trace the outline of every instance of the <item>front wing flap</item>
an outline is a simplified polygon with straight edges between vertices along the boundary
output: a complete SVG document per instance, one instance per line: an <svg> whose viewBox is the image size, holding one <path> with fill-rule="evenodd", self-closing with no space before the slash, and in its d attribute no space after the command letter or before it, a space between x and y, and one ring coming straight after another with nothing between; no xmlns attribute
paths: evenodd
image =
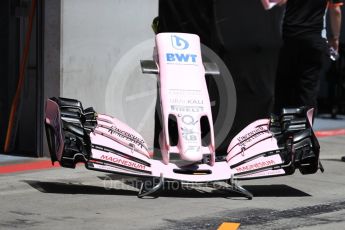
<svg viewBox="0 0 345 230"><path fill-rule="evenodd" d="M281 115L277 116L273 116L269 119L264 119L254 122L241 131L232 141L229 146L228 151L227 160L235 176L240 179L250 179L293 174L297 168L303 174L311 174L316 172L319 168L319 162L320 146L312 128L312 117L311 119L312 110L308 110L304 107L295 109L283 109Z"/></svg>

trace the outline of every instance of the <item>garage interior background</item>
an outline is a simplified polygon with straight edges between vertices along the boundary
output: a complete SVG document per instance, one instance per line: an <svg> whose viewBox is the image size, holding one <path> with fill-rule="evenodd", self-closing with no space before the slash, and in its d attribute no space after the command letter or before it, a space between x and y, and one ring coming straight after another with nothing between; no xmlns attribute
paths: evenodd
<svg viewBox="0 0 345 230"><path fill-rule="evenodd" d="M21 103L18 115L18 127L10 153L31 156L48 156L44 133L43 120L44 102L48 97L57 96L76 98L82 101L85 107L92 106L100 113L108 113L122 120L140 132L151 146L153 142L154 113L156 94L156 78L142 75L139 66L139 59L151 59L154 42L154 34L151 28L152 19L159 14L163 22L161 30L171 31L192 32L199 34L206 45L215 49L223 47L216 52L221 52L237 84L248 77L255 78L256 73L249 70L259 65L266 66L262 70L270 75L276 66L276 59L265 59L265 55L271 58L277 55L280 43L279 32L279 22L283 12L280 7L267 12L263 10L259 0L243 0L239 1L217 0L200 1L194 0L131 0L127 1L117 0L60 0L38 0L34 19L30 50ZM1 0L0 6L0 152L3 151L9 114L18 79L20 62L26 33L31 0ZM245 113L236 115L235 122L232 132L236 132L253 116L265 116L265 110L259 110L270 100L262 98L252 106L248 106ZM196 12L196 8L202 13L193 20L189 20L191 12ZM216 23L208 23L204 17L211 15ZM219 37L213 38L207 33L217 31ZM236 86L237 94L241 94L241 86ZM248 71L241 71L245 65ZM256 62L261 55L261 63ZM243 97L238 100L248 100Z"/></svg>

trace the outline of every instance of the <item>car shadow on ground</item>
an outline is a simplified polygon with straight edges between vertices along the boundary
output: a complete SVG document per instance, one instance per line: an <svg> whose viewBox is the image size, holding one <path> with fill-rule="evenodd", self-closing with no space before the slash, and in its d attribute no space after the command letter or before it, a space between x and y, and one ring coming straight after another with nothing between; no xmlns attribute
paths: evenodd
<svg viewBox="0 0 345 230"><path fill-rule="evenodd" d="M78 194L101 195L137 196L141 181L133 178L129 178L121 181L127 187L117 186L112 187L89 185L71 182L56 182L52 181L48 182L44 181L27 180L23 181L42 193L65 194ZM239 199L247 199L241 194L232 190L230 186L225 188L223 185L203 186L183 186L179 183L174 184L170 183L165 183L160 191L152 195L144 198L170 197L183 198L216 198ZM287 185L281 184L276 184L272 185L244 185L243 188L249 191L256 197L306 197L311 195L302 191ZM103 177L99 177L100 179L104 179Z"/></svg>
<svg viewBox="0 0 345 230"><path fill-rule="evenodd" d="M311 195L302 191L287 185L283 184L272 184L270 185L252 185L242 186L246 189L251 192L254 196L255 197L306 197L311 196Z"/></svg>
<svg viewBox="0 0 345 230"><path fill-rule="evenodd" d="M183 188L176 190L170 188L162 191L159 196L164 197L192 197L190 198L206 197L210 198L215 197L221 197L229 199L248 199L244 195L239 193L232 190L231 186L227 188L221 188L210 191L205 191L201 189L187 189L187 190ZM277 185L255 185L241 186L252 194L254 198L257 197L306 197L311 195L299 190L283 184Z"/></svg>
<svg viewBox="0 0 345 230"><path fill-rule="evenodd" d="M104 187L100 186L90 185L79 184L70 182L49 182L43 181L27 180L22 181L26 183L29 185L39 191L43 193L66 194L77 194L100 195L115 195L136 196L138 192L134 191L121 189L108 189Z"/></svg>

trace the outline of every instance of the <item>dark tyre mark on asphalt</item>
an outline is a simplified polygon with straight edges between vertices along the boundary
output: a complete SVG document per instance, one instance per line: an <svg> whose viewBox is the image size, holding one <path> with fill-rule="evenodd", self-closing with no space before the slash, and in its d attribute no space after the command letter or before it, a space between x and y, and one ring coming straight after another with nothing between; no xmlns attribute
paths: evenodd
<svg viewBox="0 0 345 230"><path fill-rule="evenodd" d="M20 211L9 211L9 213L10 213L23 216L30 216L39 215L41 214L28 212Z"/></svg>
<svg viewBox="0 0 345 230"><path fill-rule="evenodd" d="M345 210L345 201L338 201L335 202L310 206L296 208L279 211L277 210L264 209L240 210L234 210L227 212L217 213L211 217L204 217L192 218L179 221L168 219L165 220L169 223L163 228L166 229L195 230L212 229L212 230L216 229L224 222L236 222L241 223L240 229L257 229L264 225L266 230L270 223L280 220L298 218L304 219L303 225L299 225L296 223L298 227L307 226L311 226L336 222L341 222L345 221L345 218L341 220L332 220L325 218L316 218L310 219L311 217L323 214L331 213L343 210ZM282 226L274 229L289 229L291 228ZM161 227L156 229L162 229Z"/></svg>
<svg viewBox="0 0 345 230"><path fill-rule="evenodd" d="M2 221L0 224L0 229L17 229L15 228L21 229L25 229L29 226L32 227L36 226L42 222L30 220L26 219L16 218L17 219L6 221Z"/></svg>

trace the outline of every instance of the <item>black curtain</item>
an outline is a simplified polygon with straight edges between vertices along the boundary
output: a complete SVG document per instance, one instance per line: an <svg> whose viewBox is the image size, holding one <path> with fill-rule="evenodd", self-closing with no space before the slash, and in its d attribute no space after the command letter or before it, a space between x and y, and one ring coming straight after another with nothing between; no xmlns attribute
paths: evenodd
<svg viewBox="0 0 345 230"><path fill-rule="evenodd" d="M0 151L2 151L4 144L6 134L8 114L9 112L8 83L9 67L8 57L9 53L9 41L10 7L10 0L4 0L0 2L0 74L1 78L0 91Z"/></svg>
<svg viewBox="0 0 345 230"><path fill-rule="evenodd" d="M194 33L199 35L202 43L210 48L220 56L230 71L236 88L237 104L235 119L232 127L227 137L219 147L216 152L224 155L231 140L240 130L253 121L261 118L265 118L270 115L273 104L274 82L278 58L279 49L281 44L280 31L283 12L283 8L276 7L268 11L264 10L259 0L159 0L159 32L179 32ZM213 87L210 87L210 91L217 90Z"/></svg>

